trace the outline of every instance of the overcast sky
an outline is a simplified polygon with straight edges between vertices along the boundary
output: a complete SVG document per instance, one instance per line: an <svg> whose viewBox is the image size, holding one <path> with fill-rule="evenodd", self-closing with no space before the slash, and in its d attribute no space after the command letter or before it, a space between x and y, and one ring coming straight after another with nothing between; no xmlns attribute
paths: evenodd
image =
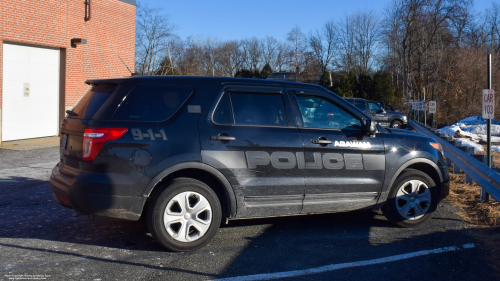
<svg viewBox="0 0 500 281"><path fill-rule="evenodd" d="M178 26L175 33L183 39L191 35L211 36L222 40L239 39L255 36L262 38L266 36L273 36L281 41L285 41L286 35L295 25L301 26L302 32L306 33L322 26L327 20L341 17L345 14L364 9L372 9L382 13L391 1L387 0L378 1L373 0L253 0L168 0L136 0L140 4L146 4L152 8L162 8L164 13L168 15L172 23ZM492 0L475 0L474 5L474 11L483 13L487 8L492 7Z"/></svg>

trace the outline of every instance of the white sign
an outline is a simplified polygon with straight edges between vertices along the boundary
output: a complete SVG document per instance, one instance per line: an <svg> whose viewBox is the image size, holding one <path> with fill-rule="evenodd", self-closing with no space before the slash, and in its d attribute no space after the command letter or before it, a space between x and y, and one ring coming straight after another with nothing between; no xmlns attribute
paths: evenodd
<svg viewBox="0 0 500 281"><path fill-rule="evenodd" d="M429 101L429 113L436 113L436 101Z"/></svg>
<svg viewBox="0 0 500 281"><path fill-rule="evenodd" d="M421 111L426 111L426 103L424 99L421 103Z"/></svg>
<svg viewBox="0 0 500 281"><path fill-rule="evenodd" d="M413 110L417 108L416 107L415 102L412 102L412 108Z"/></svg>
<svg viewBox="0 0 500 281"><path fill-rule="evenodd" d="M492 89L485 89L483 90L482 99L482 117L485 119L493 119L494 117L494 90Z"/></svg>

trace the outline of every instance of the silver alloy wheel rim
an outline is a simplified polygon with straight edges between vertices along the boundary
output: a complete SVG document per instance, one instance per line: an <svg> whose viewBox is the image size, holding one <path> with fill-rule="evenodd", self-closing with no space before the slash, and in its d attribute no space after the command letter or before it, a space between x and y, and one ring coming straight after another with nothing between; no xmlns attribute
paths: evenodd
<svg viewBox="0 0 500 281"><path fill-rule="evenodd" d="M210 227L212 220L212 210L209 201L201 194L194 192L187 191L178 194L169 201L164 212L164 225L169 235L174 239L181 242L193 242L203 237Z"/></svg>
<svg viewBox="0 0 500 281"><path fill-rule="evenodd" d="M429 188L423 181L417 180L411 180L402 184L398 190L396 197L396 206L397 210L402 217L407 220L415 220L419 219L425 215L428 211L430 207L431 201L431 194Z"/></svg>

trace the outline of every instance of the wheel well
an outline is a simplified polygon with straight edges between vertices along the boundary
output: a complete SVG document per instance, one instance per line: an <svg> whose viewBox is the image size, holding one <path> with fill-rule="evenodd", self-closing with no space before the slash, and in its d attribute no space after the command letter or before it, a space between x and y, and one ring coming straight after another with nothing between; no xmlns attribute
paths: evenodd
<svg viewBox="0 0 500 281"><path fill-rule="evenodd" d="M404 123L400 118L397 118L393 119L390 123L391 126L394 121L399 121L402 125Z"/></svg>
<svg viewBox="0 0 500 281"><path fill-rule="evenodd" d="M156 184L152 192L161 184L170 180L177 178L190 178L198 180L208 185L215 192L219 199L222 209L223 218L229 218L231 214L231 207L229 197L223 185L217 177L206 171L198 169L192 168L189 168L176 171L163 178L160 182L156 183ZM150 198L149 198L146 203L147 205Z"/></svg>
<svg viewBox="0 0 500 281"><path fill-rule="evenodd" d="M408 169L412 169L421 171L425 173L432 178L434 182L438 188L439 192L441 189L441 179L439 174L434 167L428 164L424 163L415 163L405 168Z"/></svg>

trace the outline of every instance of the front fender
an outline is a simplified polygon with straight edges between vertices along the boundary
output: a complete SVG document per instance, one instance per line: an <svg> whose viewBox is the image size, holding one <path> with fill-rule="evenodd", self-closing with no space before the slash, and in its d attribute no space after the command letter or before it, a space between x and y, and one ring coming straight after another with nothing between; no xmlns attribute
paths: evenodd
<svg viewBox="0 0 500 281"><path fill-rule="evenodd" d="M397 178L405 169L414 164L427 164L433 167L439 176L440 180L439 184L443 183L443 176L441 171L439 167L432 161L426 158L414 158L409 160L399 167L394 174L389 177L390 178L386 177L386 180L384 184L383 189L377 202L377 205L385 203L387 199L390 189L394 183Z"/></svg>

